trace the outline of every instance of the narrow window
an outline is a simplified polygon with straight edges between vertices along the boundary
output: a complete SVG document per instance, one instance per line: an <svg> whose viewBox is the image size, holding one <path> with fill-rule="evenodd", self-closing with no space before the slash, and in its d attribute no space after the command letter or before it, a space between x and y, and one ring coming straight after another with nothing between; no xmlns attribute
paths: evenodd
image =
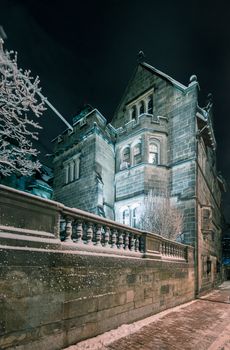
<svg viewBox="0 0 230 350"><path fill-rule="evenodd" d="M148 102L148 114L153 114L153 101L152 96L150 96Z"/></svg>
<svg viewBox="0 0 230 350"><path fill-rule="evenodd" d="M132 120L135 120L137 116L137 113L136 106L133 106L131 112L131 116Z"/></svg>
<svg viewBox="0 0 230 350"><path fill-rule="evenodd" d="M122 223L126 225L129 225L129 210L127 209L125 209L122 214Z"/></svg>
<svg viewBox="0 0 230 350"><path fill-rule="evenodd" d="M80 175L80 160L78 157L74 162L74 178L75 180L79 179Z"/></svg>
<svg viewBox="0 0 230 350"><path fill-rule="evenodd" d="M158 164L158 148L156 144L152 143L150 143L149 148L149 163L156 165Z"/></svg>
<svg viewBox="0 0 230 350"><path fill-rule="evenodd" d="M141 154L141 143L139 143L135 145L133 149L133 155L134 165L141 163L142 159Z"/></svg>
<svg viewBox="0 0 230 350"><path fill-rule="evenodd" d="M132 226L135 228L137 228L137 208L134 208L132 212Z"/></svg>
<svg viewBox="0 0 230 350"><path fill-rule="evenodd" d="M144 101L142 101L140 102L140 106L139 113L140 115L144 113Z"/></svg>
<svg viewBox="0 0 230 350"><path fill-rule="evenodd" d="M123 151L123 155L122 160L123 162L130 163L130 147L126 147Z"/></svg>

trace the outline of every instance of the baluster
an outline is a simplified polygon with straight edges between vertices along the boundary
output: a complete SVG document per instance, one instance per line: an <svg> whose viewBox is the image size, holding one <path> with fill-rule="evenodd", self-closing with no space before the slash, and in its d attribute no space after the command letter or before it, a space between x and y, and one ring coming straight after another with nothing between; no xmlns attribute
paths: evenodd
<svg viewBox="0 0 230 350"><path fill-rule="evenodd" d="M139 244L140 244L139 240L139 236L137 235L135 235L135 245L134 243L135 247L135 251L138 252L139 250Z"/></svg>
<svg viewBox="0 0 230 350"><path fill-rule="evenodd" d="M140 239L140 252L143 253L144 253L145 249L145 241L143 236L141 236Z"/></svg>
<svg viewBox="0 0 230 350"><path fill-rule="evenodd" d="M176 256L178 259L179 255L179 250L177 245L176 250Z"/></svg>
<svg viewBox="0 0 230 350"><path fill-rule="evenodd" d="M133 251L135 250L135 243L134 236L131 232L130 237L130 250Z"/></svg>
<svg viewBox="0 0 230 350"><path fill-rule="evenodd" d="M65 236L66 224L66 220L63 218L61 218L60 223L60 230L59 228L60 234L59 232L60 236L60 240L63 241L65 240Z"/></svg>
<svg viewBox="0 0 230 350"><path fill-rule="evenodd" d="M65 242L69 242L71 241L72 231L72 219L69 217L67 217L66 220L65 236Z"/></svg>
<svg viewBox="0 0 230 350"><path fill-rule="evenodd" d="M119 249L123 249L123 233L124 232L120 231L118 233L118 247Z"/></svg>
<svg viewBox="0 0 230 350"><path fill-rule="evenodd" d="M104 243L104 247L108 247L109 243L110 233L110 229L107 225L105 228Z"/></svg>
<svg viewBox="0 0 230 350"><path fill-rule="evenodd" d="M111 248L116 248L117 236L117 230L115 229L112 230L111 243Z"/></svg>
<svg viewBox="0 0 230 350"><path fill-rule="evenodd" d="M88 227L86 233L86 244L92 244L93 234L93 224L89 222L88 225Z"/></svg>
<svg viewBox="0 0 230 350"><path fill-rule="evenodd" d="M81 242L82 242L83 230L82 226L82 222L80 221L77 222L76 233L76 243Z"/></svg>
<svg viewBox="0 0 230 350"><path fill-rule="evenodd" d="M102 225L98 224L97 226L96 237L96 241L95 245L101 245L102 231Z"/></svg>
<svg viewBox="0 0 230 350"><path fill-rule="evenodd" d="M129 249L129 232L125 232L124 245L124 249L127 250Z"/></svg>

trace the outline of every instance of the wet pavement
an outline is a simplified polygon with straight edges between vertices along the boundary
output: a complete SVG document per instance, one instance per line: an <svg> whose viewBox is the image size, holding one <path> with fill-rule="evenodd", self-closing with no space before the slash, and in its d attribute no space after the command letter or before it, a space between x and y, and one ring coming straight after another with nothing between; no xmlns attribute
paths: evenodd
<svg viewBox="0 0 230 350"><path fill-rule="evenodd" d="M146 323L145 320L136 322L130 325L126 325L125 332L122 332L122 326L115 330L106 333L102 335L70 347L71 350L91 349L110 350L191 350L230 350L230 281L223 283L219 288L201 298L194 301L150 317ZM138 327L134 327L140 322L139 330L135 331ZM124 336L126 334L130 335Z"/></svg>

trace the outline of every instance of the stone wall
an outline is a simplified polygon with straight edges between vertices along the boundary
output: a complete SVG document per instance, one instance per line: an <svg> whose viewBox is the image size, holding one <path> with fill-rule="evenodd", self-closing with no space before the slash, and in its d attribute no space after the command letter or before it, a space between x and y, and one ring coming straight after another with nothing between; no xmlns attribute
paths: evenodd
<svg viewBox="0 0 230 350"><path fill-rule="evenodd" d="M46 350L60 349L83 339L94 336L114 328L124 323L129 323L190 300L194 299L194 278L193 261L191 255L189 262L171 262L154 260L96 255L45 250L41 251L30 249L11 249L1 246L0 251L0 291L0 349L9 349L28 350L33 348Z"/></svg>
<svg viewBox="0 0 230 350"><path fill-rule="evenodd" d="M21 350L40 349L49 350L60 349L83 339L97 335L125 323L135 321L194 298L194 248L168 240L163 237L129 227L77 209L69 208L60 203L44 199L0 185L0 211L1 215L0 228L0 349L14 349Z"/></svg>

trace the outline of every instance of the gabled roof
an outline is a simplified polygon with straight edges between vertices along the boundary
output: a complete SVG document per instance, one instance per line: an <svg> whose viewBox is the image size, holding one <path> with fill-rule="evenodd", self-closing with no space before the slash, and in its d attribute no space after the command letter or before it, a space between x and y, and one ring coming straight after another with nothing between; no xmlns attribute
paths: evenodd
<svg viewBox="0 0 230 350"><path fill-rule="evenodd" d="M140 65L148 70L153 73L161 77L169 82L181 90L183 90L183 91L187 89L187 87L174 79L168 75L164 73L152 66L145 62L141 62Z"/></svg>

